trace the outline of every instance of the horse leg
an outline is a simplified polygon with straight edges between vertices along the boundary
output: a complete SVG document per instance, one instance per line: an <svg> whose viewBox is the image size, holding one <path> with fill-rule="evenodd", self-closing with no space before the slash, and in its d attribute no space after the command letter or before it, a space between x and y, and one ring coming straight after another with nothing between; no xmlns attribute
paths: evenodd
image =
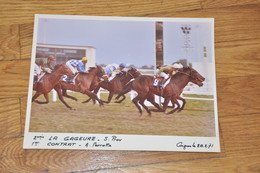
<svg viewBox="0 0 260 173"><path fill-rule="evenodd" d="M91 98L87 99L88 100L81 102L83 103L87 103L92 99Z"/></svg>
<svg viewBox="0 0 260 173"><path fill-rule="evenodd" d="M96 104L95 99L94 99L90 97L88 98L90 99L86 99L88 100L81 102L83 103L87 103L92 99L93 100L93 104ZM94 91L95 94L97 94L100 88L101 87L97 87Z"/></svg>
<svg viewBox="0 0 260 173"><path fill-rule="evenodd" d="M36 101L38 100L34 100L39 97L42 93L38 92L36 92L34 96L32 98L32 102Z"/></svg>
<svg viewBox="0 0 260 173"><path fill-rule="evenodd" d="M74 97L67 94L67 90L63 89L62 90L62 95L65 97L69 98L73 100L78 101L78 99Z"/></svg>
<svg viewBox="0 0 260 173"><path fill-rule="evenodd" d="M160 105L156 103L154 97L154 95L153 94L149 94L148 98L146 99L153 104L157 109L149 109L150 111L157 112L163 112L163 109L159 106Z"/></svg>
<svg viewBox="0 0 260 173"><path fill-rule="evenodd" d="M144 103L144 102L146 99L147 98L142 98L139 102L142 106L147 112L150 117L151 117L151 112Z"/></svg>
<svg viewBox="0 0 260 173"><path fill-rule="evenodd" d="M140 106L138 104L139 99L140 101L140 96L137 95L132 101L136 106L138 108L140 115L141 117L142 115L142 110Z"/></svg>
<svg viewBox="0 0 260 173"><path fill-rule="evenodd" d="M114 92L109 92L108 100L106 101L101 100L105 103L110 103L111 100L114 94Z"/></svg>
<svg viewBox="0 0 260 173"><path fill-rule="evenodd" d="M121 100L117 101L114 102L116 103L121 103L124 99L125 101L126 96L124 95L122 95L123 98Z"/></svg>
<svg viewBox="0 0 260 173"><path fill-rule="evenodd" d="M64 99L62 94L60 85L57 85L53 88L55 89L57 93L59 98L64 105L71 110L76 110L74 109L66 103Z"/></svg>
<svg viewBox="0 0 260 173"><path fill-rule="evenodd" d="M186 100L184 99L180 96L178 96L177 99L181 100L183 103L181 107L178 111L179 112L183 110L186 103Z"/></svg>
<svg viewBox="0 0 260 173"><path fill-rule="evenodd" d="M102 107L103 107L103 101L98 98L96 94L88 90L85 90L83 93L89 96L91 99L96 100L99 102L99 106Z"/></svg>
<svg viewBox="0 0 260 173"><path fill-rule="evenodd" d="M173 109L174 108L176 103L177 107L178 108L176 108L171 111L166 113L167 114L172 114L177 111L180 107L180 105L178 101L177 100L177 99L172 98L171 101L173 105Z"/></svg>
<svg viewBox="0 0 260 173"><path fill-rule="evenodd" d="M44 93L44 96L46 100L45 102L40 101L36 100L35 101L36 103L41 104L45 104L49 103L49 100L48 93Z"/></svg>
<svg viewBox="0 0 260 173"><path fill-rule="evenodd" d="M163 112L165 112L168 106L170 99L170 97L166 97L163 104Z"/></svg>

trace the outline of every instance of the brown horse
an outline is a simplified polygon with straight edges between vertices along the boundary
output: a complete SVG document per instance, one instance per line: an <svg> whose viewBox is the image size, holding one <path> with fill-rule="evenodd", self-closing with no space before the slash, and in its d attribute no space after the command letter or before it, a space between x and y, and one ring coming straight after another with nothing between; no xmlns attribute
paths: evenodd
<svg viewBox="0 0 260 173"><path fill-rule="evenodd" d="M148 112L149 116L151 115L151 111L164 112L165 112L168 106L169 101L171 101L173 105L177 103L177 108L167 113L167 114L174 113L177 109L181 110L183 109L186 102L180 95L182 92L184 88L188 83L188 82L192 82L199 86L203 86L202 82L206 79L202 76L195 70L190 67L184 67L183 70L179 72L172 76L171 77L169 84L167 84L163 90L163 91L156 87L152 85L154 78L153 76L143 75L137 78L126 86L124 89L116 98L117 99L122 95L128 92L132 89L136 91L139 94L132 100L138 109L140 113L141 116L142 114L142 110L138 103L140 103L147 112ZM154 98L154 94L161 96L165 98L165 100L163 104L163 109L155 102ZM157 109L153 109L149 110L145 105L144 102L146 99L154 105ZM177 99L183 100L183 104L181 108L180 107L179 102L178 104Z"/></svg>
<svg viewBox="0 0 260 173"><path fill-rule="evenodd" d="M49 101L48 93L58 84L62 76L66 74L70 75L74 73L63 63L60 64L55 66L54 70L50 74L48 73L46 74L41 78L39 82L35 83L33 89L37 91L36 92L34 96L32 98L32 102L35 102L39 104L47 104ZM46 100L47 101L43 102L36 100L34 100L42 94L44 94L44 96Z"/></svg>
<svg viewBox="0 0 260 173"><path fill-rule="evenodd" d="M109 93L108 100L106 101L101 100L105 103L110 103L112 98L114 94L119 94L123 89L126 84L132 79L136 78L142 74L139 72L134 68L130 68L127 72L118 74L109 82L106 80L103 81L99 83L99 85L94 91L94 93L97 93L99 91L100 87L105 89L109 91ZM123 94L122 97L124 98L120 99L122 100L116 101L116 103L120 103L126 98ZM89 102L91 98L87 100L82 103L86 103Z"/></svg>
<svg viewBox="0 0 260 173"><path fill-rule="evenodd" d="M100 106L104 106L103 105L102 101L98 98L96 94L91 92L93 90L98 86L99 82L99 78L103 76L105 74L103 69L102 68L102 67L97 65L97 67L91 67L88 72L89 73L79 73L75 80L75 84L72 84L61 81L55 86L55 90L56 90L59 96L59 98L63 100L63 96L66 97L70 98L77 101L78 100L74 97L68 95L66 91L69 90L80 92L89 96L91 99L96 100L98 101ZM65 101L63 102L68 108L72 109Z"/></svg>

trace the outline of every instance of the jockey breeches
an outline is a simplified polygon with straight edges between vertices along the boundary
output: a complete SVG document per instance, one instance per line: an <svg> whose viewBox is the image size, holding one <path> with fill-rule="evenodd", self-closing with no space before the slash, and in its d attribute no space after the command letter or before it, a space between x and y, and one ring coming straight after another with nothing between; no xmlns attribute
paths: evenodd
<svg viewBox="0 0 260 173"><path fill-rule="evenodd" d="M34 76L39 76L40 75L42 71L41 66L40 66L36 64L35 63L34 70Z"/></svg>
<svg viewBox="0 0 260 173"><path fill-rule="evenodd" d="M163 72L161 72L160 75L160 77L164 77L162 78L166 79L170 76L169 75ZM159 70L158 68L155 72L155 74L158 74Z"/></svg>

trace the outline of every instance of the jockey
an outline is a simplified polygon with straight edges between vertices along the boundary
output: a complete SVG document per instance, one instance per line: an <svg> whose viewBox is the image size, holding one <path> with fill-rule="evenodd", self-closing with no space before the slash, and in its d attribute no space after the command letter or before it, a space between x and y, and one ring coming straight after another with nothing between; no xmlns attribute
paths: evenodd
<svg viewBox="0 0 260 173"><path fill-rule="evenodd" d="M171 76L169 75L173 75L182 68L183 68L183 65L179 63L176 63L172 65L164 65L160 67L160 68L155 71L155 76L156 78L163 77L163 80L162 81L158 83L159 86L159 84L160 83L160 85L163 85L166 80Z"/></svg>
<svg viewBox="0 0 260 173"><path fill-rule="evenodd" d="M78 60L72 59L66 62L66 64L70 69L73 73L75 75L71 76L67 76L69 77L69 82L71 83L75 83L75 79L74 78L75 76L78 72L87 73L86 69L85 71L85 66L88 60L88 58L86 57L84 57L80 60Z"/></svg>
<svg viewBox="0 0 260 173"><path fill-rule="evenodd" d="M121 73L125 73L127 71L124 70L126 66L124 63L122 63L119 65L119 69Z"/></svg>
<svg viewBox="0 0 260 173"><path fill-rule="evenodd" d="M124 63L122 63L118 66L117 64L110 64L105 67L106 76L104 77L108 78L108 81L111 81L117 74L121 73L125 73L126 71L124 70L126 66Z"/></svg>
<svg viewBox="0 0 260 173"><path fill-rule="evenodd" d="M34 71L34 80L35 82L39 80L45 73L51 73L54 68L53 68L52 64L55 60L54 56L53 55L49 55L48 58L36 58L35 62Z"/></svg>
<svg viewBox="0 0 260 173"><path fill-rule="evenodd" d="M114 72L118 67L118 65L116 64L109 64L105 67L106 77L109 78L110 78Z"/></svg>

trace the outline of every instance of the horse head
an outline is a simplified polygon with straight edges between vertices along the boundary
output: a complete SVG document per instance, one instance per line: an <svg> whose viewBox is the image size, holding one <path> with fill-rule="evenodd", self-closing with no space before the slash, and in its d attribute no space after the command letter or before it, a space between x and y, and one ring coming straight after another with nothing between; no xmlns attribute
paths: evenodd
<svg viewBox="0 0 260 173"><path fill-rule="evenodd" d="M201 87L202 85L203 87L203 81L206 79L194 69L190 67L185 67L184 66L183 71L188 73L191 79L191 82L196 84L197 85Z"/></svg>
<svg viewBox="0 0 260 173"><path fill-rule="evenodd" d="M102 67L98 65L96 65L97 67L97 76L100 77L104 76L105 74L105 73Z"/></svg>
<svg viewBox="0 0 260 173"><path fill-rule="evenodd" d="M136 78L142 74L138 71L136 71L138 70L132 67L126 72L128 73L134 78Z"/></svg>

